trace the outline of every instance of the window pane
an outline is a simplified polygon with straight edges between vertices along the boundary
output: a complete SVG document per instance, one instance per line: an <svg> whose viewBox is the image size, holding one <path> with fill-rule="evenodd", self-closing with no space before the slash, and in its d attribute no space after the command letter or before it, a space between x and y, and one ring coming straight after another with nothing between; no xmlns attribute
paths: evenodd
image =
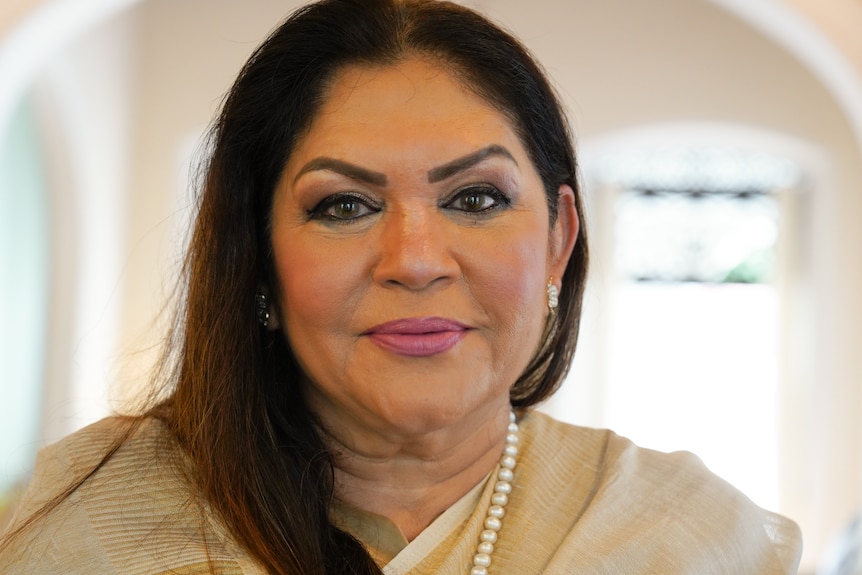
<svg viewBox="0 0 862 575"><path fill-rule="evenodd" d="M725 148L673 148L617 156L604 162L603 179L619 190L614 205L614 268L617 280L613 291L605 404L607 425L645 446L665 451L688 450L698 454L713 471L724 477L766 508L777 508L777 442L776 427L778 288L773 284L780 215L775 190L792 188L800 178L798 168L782 160Z"/></svg>
<svg viewBox="0 0 862 575"><path fill-rule="evenodd" d="M48 243L46 194L41 154L34 115L29 103L25 102L14 116L6 134L0 136L0 399L0 516L15 485L32 466L38 439L43 376L45 325L48 292Z"/></svg>
<svg viewBox="0 0 862 575"><path fill-rule="evenodd" d="M665 451L686 450L696 453L714 471L735 485L762 506L777 509L775 404L776 384L776 328L777 299L773 286L753 284L706 284L626 283L615 292L613 331L606 398L608 426L645 446Z"/></svg>
<svg viewBox="0 0 862 575"><path fill-rule="evenodd" d="M626 190L617 201L616 246L615 261L618 272L625 278L640 281L683 281L760 283L770 279L774 261L774 248L778 232L778 208L773 196L758 192L743 191L732 193L693 191L646 190Z"/></svg>

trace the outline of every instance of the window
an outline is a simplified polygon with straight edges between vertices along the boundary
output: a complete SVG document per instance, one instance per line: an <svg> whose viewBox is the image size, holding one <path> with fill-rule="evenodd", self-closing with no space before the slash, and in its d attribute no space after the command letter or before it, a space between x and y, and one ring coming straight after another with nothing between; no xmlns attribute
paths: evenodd
<svg viewBox="0 0 862 575"><path fill-rule="evenodd" d="M602 381L599 405L602 412L600 423L644 446L664 451L687 450L698 454L711 469L767 508L778 508L777 456L778 318L781 287L777 284L782 228L783 193L797 185L800 177L796 164L781 159L726 147L673 147L607 156L597 164L598 192L613 196L593 203L609 213L592 218L614 228L611 234L596 230L614 245L598 254L596 271L604 291L587 303L601 305L602 368L594 371Z"/></svg>
<svg viewBox="0 0 862 575"><path fill-rule="evenodd" d="M0 517L17 484L30 469L38 446L44 358L46 313L48 293L48 253L47 200L43 178L42 157L34 115L26 99L12 119L5 134L0 134L0 327L0 461Z"/></svg>

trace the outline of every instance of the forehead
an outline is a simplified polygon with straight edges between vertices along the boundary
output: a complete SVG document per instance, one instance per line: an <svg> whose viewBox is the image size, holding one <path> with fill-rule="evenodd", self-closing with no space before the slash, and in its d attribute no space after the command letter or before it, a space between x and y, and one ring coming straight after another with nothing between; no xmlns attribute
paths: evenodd
<svg viewBox="0 0 862 575"><path fill-rule="evenodd" d="M509 118L466 86L462 78L441 65L417 58L403 60L390 65L353 65L340 70L330 82L319 110L296 149L294 155L325 146L329 153L338 153L342 147L349 147L351 152L356 152L356 143L361 142L366 149L385 148L397 140L400 146L407 144L457 148L484 147L491 143L506 143L510 146L521 147Z"/></svg>
<svg viewBox="0 0 862 575"><path fill-rule="evenodd" d="M334 112L338 110L353 111L394 108L410 104L429 103L442 99L450 103L457 102L461 105L490 109L490 105L469 88L465 80L445 65L420 58L407 58L387 65L375 65L357 64L344 67L333 76L325 93L323 111ZM432 106L429 111L436 110L438 106Z"/></svg>

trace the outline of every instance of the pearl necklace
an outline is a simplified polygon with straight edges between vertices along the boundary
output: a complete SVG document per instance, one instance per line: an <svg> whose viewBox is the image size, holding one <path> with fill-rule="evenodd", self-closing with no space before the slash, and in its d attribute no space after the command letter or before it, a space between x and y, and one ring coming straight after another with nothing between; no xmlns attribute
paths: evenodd
<svg viewBox="0 0 862 575"><path fill-rule="evenodd" d="M519 440L518 433L519 429L514 411L510 411L506 442L500 461L500 467L498 471L490 508L484 521L484 529L480 536L480 540L473 558L473 565L469 575L487 575L498 533L502 527L502 519L505 514L505 507L508 502L508 497L512 490L513 470L516 464L517 446Z"/></svg>

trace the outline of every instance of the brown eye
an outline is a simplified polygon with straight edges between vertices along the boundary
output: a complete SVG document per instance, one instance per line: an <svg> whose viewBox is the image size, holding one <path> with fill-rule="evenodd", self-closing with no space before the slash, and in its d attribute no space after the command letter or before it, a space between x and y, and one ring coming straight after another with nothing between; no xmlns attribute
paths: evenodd
<svg viewBox="0 0 862 575"><path fill-rule="evenodd" d="M348 223L374 213L376 213L381 210L369 200L363 197L353 194L335 194L324 199L308 212L310 219L325 220L342 223Z"/></svg>
<svg viewBox="0 0 862 575"><path fill-rule="evenodd" d="M352 219L361 213L361 207L359 203L353 200L345 200L334 204L325 212L332 217L339 219Z"/></svg>
<svg viewBox="0 0 862 575"><path fill-rule="evenodd" d="M445 206L446 207L473 214L486 212L510 205L511 201L497 189L490 186L471 186L457 193Z"/></svg>
<svg viewBox="0 0 862 575"><path fill-rule="evenodd" d="M494 200L487 195L473 192L462 196L461 203L465 211L473 211L471 212L481 211L493 204Z"/></svg>

